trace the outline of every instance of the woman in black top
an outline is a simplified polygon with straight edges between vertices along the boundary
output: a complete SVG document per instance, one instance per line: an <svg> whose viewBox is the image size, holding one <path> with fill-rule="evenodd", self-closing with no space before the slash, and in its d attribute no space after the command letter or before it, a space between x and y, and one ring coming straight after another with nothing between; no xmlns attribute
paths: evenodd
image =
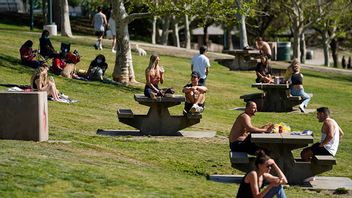
<svg viewBox="0 0 352 198"><path fill-rule="evenodd" d="M275 195L279 198L286 198L284 190L281 184L286 184L287 180L285 176L273 159L266 155L263 150L257 150L257 156L255 162L256 169L249 172L244 176L239 188L236 198L243 198L274 197ZM269 184L264 190L259 192L263 185L265 179ZM271 169L275 169L274 170L278 176L274 176L270 174Z"/></svg>
<svg viewBox="0 0 352 198"><path fill-rule="evenodd" d="M299 106L300 111L303 112L304 112L306 107L307 107L309 102L311 98L311 96L304 91L303 84L303 76L300 72L300 66L298 62L297 64L293 65L293 73L291 77L291 86L290 91L292 96L298 96L302 97L303 101Z"/></svg>
<svg viewBox="0 0 352 198"><path fill-rule="evenodd" d="M50 58L52 58L56 56L57 54L56 50L54 48L49 38L49 31L47 30L43 30L41 37L39 40L40 42L40 53L45 59Z"/></svg>
<svg viewBox="0 0 352 198"><path fill-rule="evenodd" d="M271 78L272 70L269 64L268 58L265 56L260 56L261 62L256 65L256 73L257 77L256 82L259 83L271 83L272 81L272 76Z"/></svg>

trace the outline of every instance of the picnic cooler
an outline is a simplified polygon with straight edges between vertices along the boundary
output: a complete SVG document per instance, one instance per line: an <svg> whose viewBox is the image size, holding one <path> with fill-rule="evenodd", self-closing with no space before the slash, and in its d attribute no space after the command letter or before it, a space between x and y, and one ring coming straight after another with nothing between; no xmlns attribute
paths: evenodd
<svg viewBox="0 0 352 198"><path fill-rule="evenodd" d="M289 42L278 42L277 45L277 60L280 61L287 61L291 60L291 43Z"/></svg>

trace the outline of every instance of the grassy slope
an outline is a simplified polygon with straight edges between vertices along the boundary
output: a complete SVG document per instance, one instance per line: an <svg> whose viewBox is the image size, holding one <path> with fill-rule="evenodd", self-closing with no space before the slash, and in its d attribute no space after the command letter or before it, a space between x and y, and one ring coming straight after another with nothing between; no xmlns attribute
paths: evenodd
<svg viewBox="0 0 352 198"><path fill-rule="evenodd" d="M199 139L172 137L113 137L96 135L96 129L132 129L117 121L116 112L117 108L130 108L137 113L145 113L148 109L136 103L133 99L133 94L142 92L143 86L126 87L103 84L96 82L85 82L55 77L58 88L67 95L81 101L71 105L49 102L50 140L68 140L72 143L58 143L0 140L0 197L43 197L49 194L53 197L197 197L232 197L237 191L238 185L217 183L205 180L208 174L243 174L231 168L228 158L228 145L226 137L234 119L240 112L227 110L244 105L238 96L257 91L249 86L254 78L254 72L233 72L213 62L208 81L207 108L200 123L188 130L215 130L219 136L209 139ZM345 176L352 178L349 166L352 138L350 133L352 100L351 77L307 71L303 71L305 75L305 91L315 93L309 108L316 108L320 106L329 106L333 111L333 116L345 131L346 135L336 156L338 165L331 171L323 175L332 176ZM40 32L25 32L29 28L0 24L0 83L28 84L33 70L20 65L18 59L18 49L25 40L32 39L37 46ZM310 129L316 133L315 140L319 140L319 132L321 124L317 122L314 114L269 113L258 113L253 121L257 126L269 122L286 122L294 130ZM179 93L182 87L189 80L190 60L172 57L160 56L166 71L165 87L173 86ZM94 41L93 37L72 39L52 37L53 44L58 48L60 42L70 40L72 48L77 48L82 56L79 68L86 69L93 58L100 52L105 55L110 66L107 75L111 76L114 60L109 48L102 51L95 51L91 46ZM144 69L148 62L148 57L139 57L134 54L133 58L137 80L144 82ZM303 197L330 196L323 193L309 192L294 187L287 190L288 197ZM171 109L173 114L180 114L182 107L178 106Z"/></svg>

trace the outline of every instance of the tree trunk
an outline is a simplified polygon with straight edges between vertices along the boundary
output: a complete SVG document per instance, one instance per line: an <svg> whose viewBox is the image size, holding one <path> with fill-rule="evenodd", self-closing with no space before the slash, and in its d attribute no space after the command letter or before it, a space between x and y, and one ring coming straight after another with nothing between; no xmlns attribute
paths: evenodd
<svg viewBox="0 0 352 198"><path fill-rule="evenodd" d="M324 65L329 67L330 66L329 63L330 62L329 57L329 47L328 34L325 30L324 33L322 35L322 40L324 41L323 43L324 59Z"/></svg>
<svg viewBox="0 0 352 198"><path fill-rule="evenodd" d="M43 15L42 13L43 25L44 25L48 24L47 15L48 11L47 13L47 2L46 4L47 1L46 0L42 0L42 11Z"/></svg>
<svg viewBox="0 0 352 198"><path fill-rule="evenodd" d="M114 18L117 24L117 32L118 30L117 36L118 48L116 56L114 70L112 76L114 81L120 82L126 84L130 82L134 82L135 78L132 59L131 51L129 34L128 27L129 20L127 19L128 15L125 9L124 5L123 0L118 0L116 1L112 1L112 6L115 14Z"/></svg>
<svg viewBox="0 0 352 198"><path fill-rule="evenodd" d="M163 45L167 45L168 41L168 32L170 25L170 16L164 16L163 19L163 26L162 30L161 43Z"/></svg>
<svg viewBox="0 0 352 198"><path fill-rule="evenodd" d="M155 16L153 17L152 28L152 44L154 45L156 44L156 40L157 32L156 34L157 28L157 24L156 26L157 22L157 17Z"/></svg>
<svg viewBox="0 0 352 198"><path fill-rule="evenodd" d="M306 53L306 48L305 39L305 35L306 34L302 33L300 39L300 52L301 54L300 59L301 63L303 63L304 64L306 60L306 55L305 57Z"/></svg>
<svg viewBox="0 0 352 198"><path fill-rule="evenodd" d="M338 63L338 52L337 54L338 46L338 41L336 39L332 39L330 43L331 50L332 54L333 62L334 67L337 67Z"/></svg>
<svg viewBox="0 0 352 198"><path fill-rule="evenodd" d="M189 21L188 15L185 15L185 35L186 39L185 37L186 43L186 49L191 49L191 38L190 34Z"/></svg>
<svg viewBox="0 0 352 198"><path fill-rule="evenodd" d="M179 32L178 23L175 15L172 16L173 22L173 37L174 45L179 48L180 48Z"/></svg>
<svg viewBox="0 0 352 198"><path fill-rule="evenodd" d="M240 49L244 49L244 47L248 46L247 33L246 28L246 24L245 19L246 21L246 16L241 14L237 14L236 16L239 22L240 40ZM241 1L240 0L236 0L236 4L238 8L238 9L242 9Z"/></svg>
<svg viewBox="0 0 352 198"><path fill-rule="evenodd" d="M52 11L53 21L57 26L57 27L61 32L61 18L62 12L61 13L62 8L61 10L62 5L61 1L57 1L53 0L52 3Z"/></svg>
<svg viewBox="0 0 352 198"><path fill-rule="evenodd" d="M203 28L203 45L205 45L209 47L211 46L208 46L209 42L208 27L210 25L206 24ZM199 45L198 49L200 47Z"/></svg>
<svg viewBox="0 0 352 198"><path fill-rule="evenodd" d="M72 33L70 23L69 13L69 9L68 0L62 0L61 3L61 35L63 36L72 37Z"/></svg>

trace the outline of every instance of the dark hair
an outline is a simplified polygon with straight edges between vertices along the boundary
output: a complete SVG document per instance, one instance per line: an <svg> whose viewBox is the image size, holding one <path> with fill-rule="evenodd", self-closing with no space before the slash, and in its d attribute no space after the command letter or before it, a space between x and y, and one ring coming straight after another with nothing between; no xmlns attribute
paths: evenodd
<svg viewBox="0 0 352 198"><path fill-rule="evenodd" d="M253 101L247 101L246 104L245 108L246 106L246 108L250 106L250 104L255 103L253 104L257 104Z"/></svg>
<svg viewBox="0 0 352 198"><path fill-rule="evenodd" d="M193 71L191 74L191 76L197 76L195 77L200 78L200 74L196 71Z"/></svg>
<svg viewBox="0 0 352 198"><path fill-rule="evenodd" d="M199 50L200 54L204 54L207 50L207 46L204 45L200 47Z"/></svg>
<svg viewBox="0 0 352 198"><path fill-rule="evenodd" d="M263 41L263 38L262 37L258 37L257 36L256 41Z"/></svg>
<svg viewBox="0 0 352 198"><path fill-rule="evenodd" d="M105 56L101 54L100 54L96 56L95 61L99 58L101 59L104 64L105 60Z"/></svg>
<svg viewBox="0 0 352 198"><path fill-rule="evenodd" d="M259 164L263 164L270 159L272 159L263 151L265 150L260 149L256 151L255 167L256 165L257 169Z"/></svg>
<svg viewBox="0 0 352 198"><path fill-rule="evenodd" d="M51 33L47 30L43 30L41 37L45 37L43 36L48 35Z"/></svg>
<svg viewBox="0 0 352 198"><path fill-rule="evenodd" d="M101 12L102 11L102 7L100 6L98 6L97 9L98 12Z"/></svg>
<svg viewBox="0 0 352 198"><path fill-rule="evenodd" d="M330 116L330 109L329 111L328 107L319 107L321 108L317 108L317 112L326 114L326 115Z"/></svg>
<svg viewBox="0 0 352 198"><path fill-rule="evenodd" d="M32 47L33 46L33 42L31 40L27 40L23 45L23 46L28 47Z"/></svg>

